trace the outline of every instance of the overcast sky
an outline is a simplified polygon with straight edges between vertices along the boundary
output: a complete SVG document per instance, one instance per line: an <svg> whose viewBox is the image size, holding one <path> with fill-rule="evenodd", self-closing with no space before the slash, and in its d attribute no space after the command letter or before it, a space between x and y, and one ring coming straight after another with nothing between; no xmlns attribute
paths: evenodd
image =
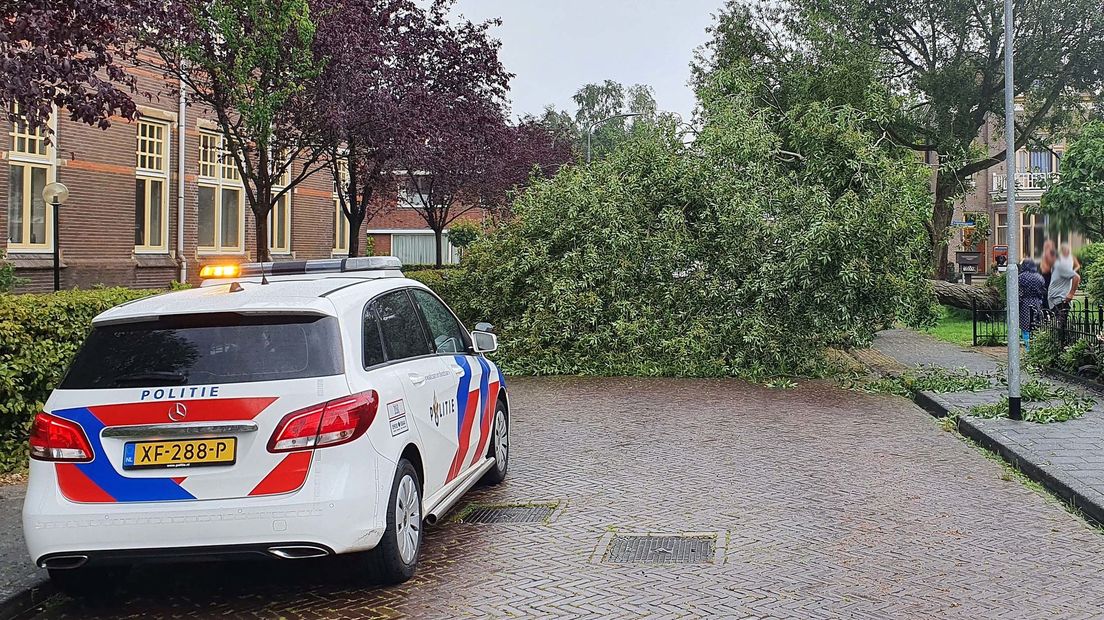
<svg viewBox="0 0 1104 620"><path fill-rule="evenodd" d="M694 96L687 84L694 50L707 40L706 28L712 23L711 15L721 8L724 0L459 0L455 11L474 21L501 16L503 24L491 32L502 41L501 58L507 69L515 75L511 83L512 110L515 116L540 113L548 104L574 112L573 94L585 83L612 79L626 85L641 83L653 86L659 109L678 113L688 120L694 107Z"/></svg>

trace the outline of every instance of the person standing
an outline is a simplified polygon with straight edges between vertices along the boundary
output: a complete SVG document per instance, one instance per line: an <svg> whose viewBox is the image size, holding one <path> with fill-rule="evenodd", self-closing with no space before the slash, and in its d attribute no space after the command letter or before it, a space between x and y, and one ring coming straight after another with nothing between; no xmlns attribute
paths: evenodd
<svg viewBox="0 0 1104 620"><path fill-rule="evenodd" d="M1072 302L1081 281L1069 244L1063 243L1060 248L1052 269L1050 281L1047 293L1049 306L1054 311L1057 325L1061 333L1061 339L1065 343L1068 317Z"/></svg>
<svg viewBox="0 0 1104 620"><path fill-rule="evenodd" d="M1019 317L1022 342L1026 351L1030 351L1030 336L1033 329L1041 323L1044 301L1047 297L1048 292L1042 275L1038 272L1038 268L1034 260L1028 258L1021 262L1019 278Z"/></svg>
<svg viewBox="0 0 1104 620"><path fill-rule="evenodd" d="M1038 272L1043 277L1045 289L1049 290L1054 265L1057 259L1057 255L1053 241L1049 239L1044 241L1042 253L1038 267ZM1044 306L1046 310L1051 307L1045 295L1044 297Z"/></svg>

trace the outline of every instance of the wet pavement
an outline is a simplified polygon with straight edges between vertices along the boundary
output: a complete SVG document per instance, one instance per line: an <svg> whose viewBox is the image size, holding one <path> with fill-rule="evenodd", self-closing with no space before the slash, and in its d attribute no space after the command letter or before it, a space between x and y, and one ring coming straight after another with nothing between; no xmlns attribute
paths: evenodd
<svg viewBox="0 0 1104 620"><path fill-rule="evenodd" d="M14 607L21 607L23 597L19 596L29 589L43 583L46 577L46 572L36 567L29 557L23 540L21 515L25 486L21 484L2 484L0 488L0 617L3 617L8 606L6 601L12 601Z"/></svg>
<svg viewBox="0 0 1104 620"><path fill-rule="evenodd" d="M331 561L153 567L128 579L119 603L89 609L58 595L40 610L39 617L207 618L212 616L283 618L627 617L816 618L1092 618L1104 607L1104 536L1065 510L1052 497L1029 489L903 398L852 393L826 383L803 382L794 390L775 390L727 380L608 379L513 379L513 457L509 479L502 486L475 491L467 500L484 503L555 504L552 516L538 523L446 523L430 530L418 575L402 587L382 588L362 583L345 562ZM697 563L611 562L614 543L629 535L691 535L714 543L713 553L697 553Z"/></svg>
<svg viewBox="0 0 1104 620"><path fill-rule="evenodd" d="M1044 424L1000 418L986 419L967 415L972 406L996 402L1007 394L1007 388L994 385L993 389L975 392L928 393L924 395L940 415L954 412L959 415L958 426L963 433L990 447L1063 497L1067 498L1093 519L1104 524L1104 399L1079 385L1065 383L1045 376L1042 380L1075 392L1093 401L1093 407L1082 417L1062 422ZM879 333L870 352L877 352L898 363L902 369L914 365L921 359L923 363L950 369L965 367L975 372L994 372L996 359L977 350L952 344L910 330L898 329ZM1053 403L1024 403L1024 410ZM1034 378L1025 373L1024 381Z"/></svg>

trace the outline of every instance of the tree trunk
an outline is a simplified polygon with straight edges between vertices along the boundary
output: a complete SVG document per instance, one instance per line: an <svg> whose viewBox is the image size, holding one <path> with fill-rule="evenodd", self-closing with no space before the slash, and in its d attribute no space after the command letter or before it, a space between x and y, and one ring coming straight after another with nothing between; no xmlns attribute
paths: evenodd
<svg viewBox="0 0 1104 620"><path fill-rule="evenodd" d="M930 238L933 254L933 278L942 279L946 277L949 259L947 255L948 245L947 231L950 226L954 214L953 188L949 182L944 181L944 175L937 173L936 189L934 198L932 222L930 233Z"/></svg>
<svg viewBox="0 0 1104 620"><path fill-rule="evenodd" d="M360 232L365 218L363 213L359 214L353 214L352 217L347 218L348 222L348 258L357 257L360 253L360 246L361 236Z"/></svg>
<svg viewBox="0 0 1104 620"><path fill-rule="evenodd" d="M954 283L941 280L930 280L936 296L941 304L969 310L975 304L978 309L1000 309L1004 307L1005 301L1000 291L995 288L987 286L981 287Z"/></svg>
<svg viewBox="0 0 1104 620"><path fill-rule="evenodd" d="M435 253L436 259L435 266L440 269L443 265L443 254L442 249L443 233L443 229L435 227L434 230L435 242Z"/></svg>
<svg viewBox="0 0 1104 620"><path fill-rule="evenodd" d="M256 240L256 260L261 263L270 261L270 255L268 243L268 218L267 213L262 215L256 212L259 210L254 208Z"/></svg>
<svg viewBox="0 0 1104 620"><path fill-rule="evenodd" d="M257 187L257 201L255 205L250 205L255 217L256 247L257 262L267 262L271 260L269 245L269 225L268 218L272 210L272 189L270 185L266 187Z"/></svg>

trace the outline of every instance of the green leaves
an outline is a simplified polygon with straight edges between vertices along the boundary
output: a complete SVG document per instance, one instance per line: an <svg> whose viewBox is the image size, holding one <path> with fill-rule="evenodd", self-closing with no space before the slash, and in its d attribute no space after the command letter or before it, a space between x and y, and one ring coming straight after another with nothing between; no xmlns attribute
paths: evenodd
<svg viewBox="0 0 1104 620"><path fill-rule="evenodd" d="M1083 233L1095 242L1104 241L1104 122L1096 121L1085 125L1083 132L1070 146L1062 160L1060 180L1047 190L1041 204L1041 211L1050 215L1057 221Z"/></svg>
<svg viewBox="0 0 1104 620"><path fill-rule="evenodd" d="M607 157L588 166L565 167L555 178L537 182L513 204L515 218L470 246L461 269L449 274L450 303L467 319L487 320L499 326L502 346L498 359L509 372L531 374L603 374L760 377L823 373L825 347L863 345L881 327L930 304L930 293L923 285L927 246L923 222L930 207L926 176L914 158L876 147L876 138L863 130L864 116L853 108L813 104L769 122L753 104L741 75L723 74L724 87L702 89L705 124L692 145L683 144L672 124L644 128Z"/></svg>
<svg viewBox="0 0 1104 620"><path fill-rule="evenodd" d="M64 374L70 361L85 338L96 315L121 303L159 292L115 288L109 289L64 291L59 293L36 295L20 295L0 294L0 474L26 466L26 437L30 422Z"/></svg>

